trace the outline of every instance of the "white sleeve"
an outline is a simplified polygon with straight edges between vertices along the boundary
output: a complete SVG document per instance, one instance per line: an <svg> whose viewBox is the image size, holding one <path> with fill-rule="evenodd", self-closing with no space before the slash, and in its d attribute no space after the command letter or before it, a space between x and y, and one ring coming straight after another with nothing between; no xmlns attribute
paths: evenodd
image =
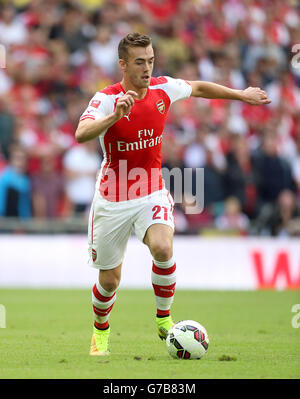
<svg viewBox="0 0 300 399"><path fill-rule="evenodd" d="M182 79L175 79L168 76L164 76L167 80L166 90L169 97L172 103L176 101L190 97L192 91L192 87L189 83Z"/></svg>
<svg viewBox="0 0 300 399"><path fill-rule="evenodd" d="M96 120L104 117L110 114L113 110L111 104L112 106L110 99L107 95L103 93L97 92L94 96L90 101L87 108L86 109L83 113L80 118L80 121L87 119L91 119Z"/></svg>

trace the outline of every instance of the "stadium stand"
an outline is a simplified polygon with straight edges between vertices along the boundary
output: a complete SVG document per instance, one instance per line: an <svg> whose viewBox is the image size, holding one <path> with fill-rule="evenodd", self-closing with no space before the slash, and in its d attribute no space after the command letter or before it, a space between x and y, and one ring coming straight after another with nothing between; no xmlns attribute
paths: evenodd
<svg viewBox="0 0 300 399"><path fill-rule="evenodd" d="M92 143L91 148L76 144L74 134L80 116L94 92L120 79L116 48L119 40L130 31L138 31L152 36L156 53L155 76L168 75L189 80L208 80L238 89L254 86L264 87L272 101L269 106L255 107L245 104L220 100L191 99L174 104L168 117L163 145L163 167L204 167L205 211L198 215L185 215L185 203L175 205L176 230L178 234L203 233L208 229L216 229L224 234L234 231L239 235L299 235L300 167L300 66L295 68L293 46L300 42L300 1L262 0L113 0L109 1L79 0L53 0L46 2L39 0L1 1L0 12L0 42L6 49L6 67L0 70L0 231L85 231L89 205L93 195L91 185L102 157L98 142ZM88 176L78 176L75 166L81 158L87 166ZM86 196L80 198L84 189Z"/></svg>

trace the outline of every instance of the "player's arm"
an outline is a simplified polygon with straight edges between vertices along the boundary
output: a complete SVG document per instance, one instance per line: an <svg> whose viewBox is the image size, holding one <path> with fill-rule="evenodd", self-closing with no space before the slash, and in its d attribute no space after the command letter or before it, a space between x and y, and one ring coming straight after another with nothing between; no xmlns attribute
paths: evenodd
<svg viewBox="0 0 300 399"><path fill-rule="evenodd" d="M79 122L77 129L75 133L75 138L78 143L83 143L94 139L100 135L115 123L119 120L118 119L114 112L112 114L96 120L90 119L86 119Z"/></svg>
<svg viewBox="0 0 300 399"><path fill-rule="evenodd" d="M85 119L79 122L78 126L75 133L75 138L78 143L81 143L92 140L99 136L125 115L129 112L134 104L134 98L138 96L136 92L132 91L127 91L126 94L119 98L116 105L114 112L108 115L103 117L96 120L90 119Z"/></svg>
<svg viewBox="0 0 300 399"><path fill-rule="evenodd" d="M191 96L197 97L201 97L211 99L222 99L237 100L245 102L252 105L259 105L268 104L272 102L268 97L266 92L261 89L257 87L249 87L243 90L232 89L228 87L211 82L201 81L191 81L187 82L192 86Z"/></svg>

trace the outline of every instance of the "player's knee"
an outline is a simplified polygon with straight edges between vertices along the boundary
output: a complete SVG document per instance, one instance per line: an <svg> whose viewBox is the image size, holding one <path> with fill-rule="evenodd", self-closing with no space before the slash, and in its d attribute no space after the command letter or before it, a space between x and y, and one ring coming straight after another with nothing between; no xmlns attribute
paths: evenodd
<svg viewBox="0 0 300 399"><path fill-rule="evenodd" d="M158 242L153 243L150 249L153 256L155 260L160 261L165 261L169 260L172 256L172 245L171 243L167 241L161 241L163 242L156 241Z"/></svg>
<svg viewBox="0 0 300 399"><path fill-rule="evenodd" d="M112 272L106 271L103 273L104 272L100 272L99 278L99 282L100 284L106 291L111 292L116 291L117 287L118 288L120 281L120 277Z"/></svg>
<svg viewBox="0 0 300 399"><path fill-rule="evenodd" d="M119 281L116 279L112 279L108 280L102 281L101 285L106 291L111 292L116 291L119 285Z"/></svg>

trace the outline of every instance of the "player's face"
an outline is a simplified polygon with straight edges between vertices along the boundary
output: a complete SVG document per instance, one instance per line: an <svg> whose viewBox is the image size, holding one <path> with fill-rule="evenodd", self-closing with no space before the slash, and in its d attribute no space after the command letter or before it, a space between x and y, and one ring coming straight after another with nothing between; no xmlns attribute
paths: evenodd
<svg viewBox="0 0 300 399"><path fill-rule="evenodd" d="M127 61L123 65L123 71L126 76L130 81L132 85L138 88L147 88L149 85L153 70L154 60L154 54L153 49L151 45L145 47L132 47L128 49L128 57Z"/></svg>

